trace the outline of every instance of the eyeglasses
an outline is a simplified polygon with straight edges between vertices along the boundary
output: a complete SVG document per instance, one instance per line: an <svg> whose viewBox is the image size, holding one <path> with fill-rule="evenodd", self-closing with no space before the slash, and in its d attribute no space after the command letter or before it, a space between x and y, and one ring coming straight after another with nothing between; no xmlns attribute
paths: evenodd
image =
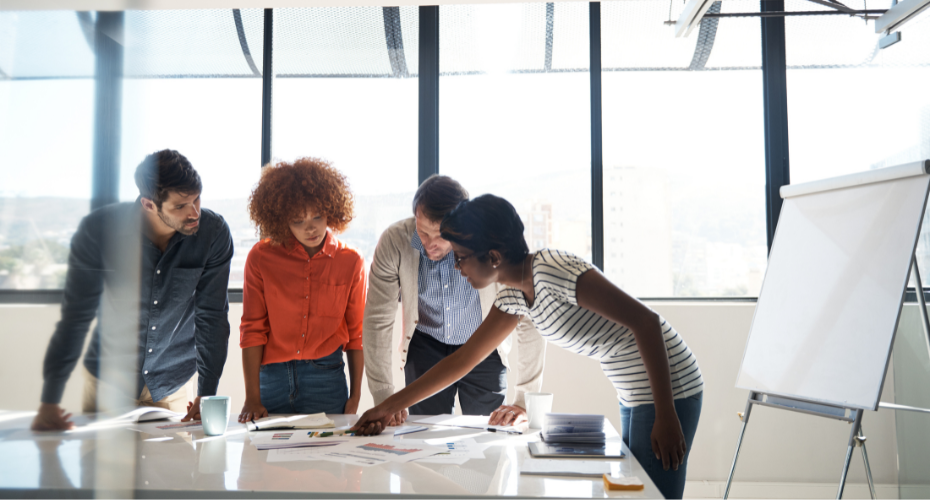
<svg viewBox="0 0 930 500"><path fill-rule="evenodd" d="M454 261L454 267L462 268L461 267L461 263L466 260L470 258L474 257L478 254L473 253L468 255L464 256L453 255Z"/></svg>

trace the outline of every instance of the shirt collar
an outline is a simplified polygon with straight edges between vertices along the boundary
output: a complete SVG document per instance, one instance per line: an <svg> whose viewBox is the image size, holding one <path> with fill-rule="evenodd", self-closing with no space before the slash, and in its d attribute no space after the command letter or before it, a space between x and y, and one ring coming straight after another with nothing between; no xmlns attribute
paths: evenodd
<svg viewBox="0 0 930 500"><path fill-rule="evenodd" d="M329 228L327 228L322 247L318 254L331 258L333 258L335 254L337 245L337 241ZM287 253L290 255L299 255L303 257L308 256L306 251L293 235L291 235L287 245Z"/></svg>
<svg viewBox="0 0 930 500"><path fill-rule="evenodd" d="M419 236L417 231L415 230L413 233L411 240L411 247L420 252L421 256L427 257L425 249Z"/></svg>

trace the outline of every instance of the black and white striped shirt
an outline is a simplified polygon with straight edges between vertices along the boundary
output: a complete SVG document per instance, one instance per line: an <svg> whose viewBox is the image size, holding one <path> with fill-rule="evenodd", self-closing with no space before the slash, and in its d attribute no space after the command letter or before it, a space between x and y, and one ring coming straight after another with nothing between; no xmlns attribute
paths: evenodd
<svg viewBox="0 0 930 500"><path fill-rule="evenodd" d="M654 402L647 374L633 334L631 330L577 304L576 285L578 277L594 267L571 253L548 249L537 251L532 265L535 302L529 309L522 291L508 287L499 292L495 304L503 312L515 315L529 315L539 332L546 340L575 353L598 359L604 372L616 388L621 405L631 407ZM674 330L661 315L659 319L668 353L674 399L682 399L703 391L703 380L696 358L676 330Z"/></svg>

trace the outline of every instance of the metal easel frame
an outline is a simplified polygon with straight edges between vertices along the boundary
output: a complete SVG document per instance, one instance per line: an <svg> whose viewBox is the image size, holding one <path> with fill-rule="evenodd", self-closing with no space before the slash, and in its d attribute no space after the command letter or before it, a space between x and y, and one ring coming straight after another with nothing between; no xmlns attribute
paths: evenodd
<svg viewBox="0 0 930 500"><path fill-rule="evenodd" d="M862 421L864 410L840 407L771 395L759 392L750 392L744 412L738 414L742 424L733 460L726 485L724 499L728 499L740 450L753 405L766 406L818 416L849 422L852 424L848 442L848 446L836 498L841 499L842 497L854 447L860 447L862 454L871 497L874 500L876 495L865 443L866 439L862 429ZM930 321L925 300L915 252L912 258L912 275L916 282L917 299L919 304L928 352L930 352ZM930 413L928 409L885 403L880 403L879 406L887 409Z"/></svg>

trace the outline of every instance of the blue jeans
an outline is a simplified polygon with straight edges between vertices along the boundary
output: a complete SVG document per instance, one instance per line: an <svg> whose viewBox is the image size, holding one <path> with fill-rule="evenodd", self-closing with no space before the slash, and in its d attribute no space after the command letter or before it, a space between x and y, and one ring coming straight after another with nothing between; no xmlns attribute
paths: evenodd
<svg viewBox="0 0 930 500"><path fill-rule="evenodd" d="M622 439L656 485L665 498L682 498L686 479L687 464L700 416L703 392L686 398L674 400L675 407L686 441L687 449L684 461L675 472L671 467L665 471L661 460L655 458L651 442L651 435L655 419L655 404L645 404L635 407L626 407L621 405L621 415Z"/></svg>
<svg viewBox="0 0 930 500"><path fill-rule="evenodd" d="M345 373L342 348L338 348L334 353L314 360L293 360L286 362L262 365L260 371L261 403L270 414L311 414L316 413L343 414L348 397L348 387Z"/></svg>

